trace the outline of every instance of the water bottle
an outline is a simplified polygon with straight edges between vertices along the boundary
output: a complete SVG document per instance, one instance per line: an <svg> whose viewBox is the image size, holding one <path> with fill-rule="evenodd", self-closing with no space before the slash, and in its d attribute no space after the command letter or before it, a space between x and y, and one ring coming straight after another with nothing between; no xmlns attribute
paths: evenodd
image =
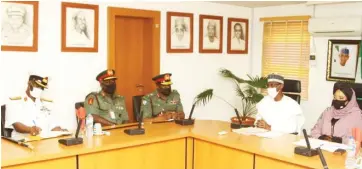
<svg viewBox="0 0 362 169"><path fill-rule="evenodd" d="M90 114L88 114L86 118L86 134L88 138L93 136L93 116Z"/></svg>
<svg viewBox="0 0 362 169"><path fill-rule="evenodd" d="M348 149L346 151L347 153L345 163L345 168L348 169L354 169L355 167L356 157L355 159L356 148L356 144L354 139L351 135L348 140Z"/></svg>

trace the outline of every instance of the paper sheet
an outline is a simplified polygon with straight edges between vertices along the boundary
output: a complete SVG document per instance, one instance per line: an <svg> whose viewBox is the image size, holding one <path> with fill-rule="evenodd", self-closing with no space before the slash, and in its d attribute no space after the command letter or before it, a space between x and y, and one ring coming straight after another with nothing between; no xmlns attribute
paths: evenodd
<svg viewBox="0 0 362 169"><path fill-rule="evenodd" d="M261 128L251 127L247 127L249 128L233 129L232 131L239 134L248 135L254 135L259 137L268 138L273 138L278 137L284 134L282 133L271 131L269 131Z"/></svg>
<svg viewBox="0 0 362 169"><path fill-rule="evenodd" d="M338 149L348 149L348 146L343 144L331 142L326 141L312 138L309 138L310 145L312 149L315 149L319 147L323 150L331 152L333 152ZM302 139L298 141L293 143L294 144L298 146L300 146L307 147L305 139Z"/></svg>
<svg viewBox="0 0 362 169"><path fill-rule="evenodd" d="M46 132L41 132L39 136L42 138L50 138L62 136L67 135L72 135L72 133L68 131L50 131Z"/></svg>

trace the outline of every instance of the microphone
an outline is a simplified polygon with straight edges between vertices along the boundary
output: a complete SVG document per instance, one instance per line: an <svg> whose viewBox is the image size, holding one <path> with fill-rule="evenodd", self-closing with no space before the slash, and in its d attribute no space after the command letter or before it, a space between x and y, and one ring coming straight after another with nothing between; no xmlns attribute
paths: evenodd
<svg viewBox="0 0 362 169"><path fill-rule="evenodd" d="M307 147L299 146L295 147L294 153L297 154L305 156L310 157L314 156L318 154L317 150L311 149L310 143L305 129L303 129L303 133L306 143Z"/></svg>
<svg viewBox="0 0 362 169"><path fill-rule="evenodd" d="M82 119L80 119L78 123L76 131L75 138L61 139L58 140L59 143L64 145L69 146L81 144L83 143L83 138L80 138L78 137L81 124L82 124ZM81 113L85 113L84 110L84 108L80 108Z"/></svg>
<svg viewBox="0 0 362 169"><path fill-rule="evenodd" d="M317 151L318 152L322 165L323 165L323 169L328 169L328 167L322 152L320 148L318 146Z"/></svg>
<svg viewBox="0 0 362 169"><path fill-rule="evenodd" d="M193 125L194 123L194 119L192 119L192 115L195 107L196 106L195 102L192 106L188 119L179 119L175 120L175 123L181 125L185 126L188 125Z"/></svg>
<svg viewBox="0 0 362 169"><path fill-rule="evenodd" d="M138 128L129 129L125 129L124 132L125 133L129 135L140 135L145 134L145 130L146 129L142 128L143 116L143 111L141 111L138 117Z"/></svg>

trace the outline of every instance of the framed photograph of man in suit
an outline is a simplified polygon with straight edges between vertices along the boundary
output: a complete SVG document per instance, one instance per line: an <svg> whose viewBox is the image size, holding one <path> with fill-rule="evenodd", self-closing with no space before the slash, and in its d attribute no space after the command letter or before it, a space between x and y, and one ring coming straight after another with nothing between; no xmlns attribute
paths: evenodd
<svg viewBox="0 0 362 169"><path fill-rule="evenodd" d="M354 82L356 77L357 65L358 61L358 57L360 46L360 40L329 40L328 46L327 71L326 79L329 81L345 81Z"/></svg>
<svg viewBox="0 0 362 169"><path fill-rule="evenodd" d="M248 19L234 18L228 18L228 25L227 52L229 54L247 54L248 52L248 30L249 24Z"/></svg>

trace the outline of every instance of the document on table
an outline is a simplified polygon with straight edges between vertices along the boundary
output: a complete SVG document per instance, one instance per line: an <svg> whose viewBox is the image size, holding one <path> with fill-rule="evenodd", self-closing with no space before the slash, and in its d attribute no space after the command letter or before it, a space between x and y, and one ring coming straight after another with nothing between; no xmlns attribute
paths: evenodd
<svg viewBox="0 0 362 169"><path fill-rule="evenodd" d="M269 131L261 128L251 127L247 127L249 128L233 129L232 131L239 134L248 135L254 135L260 137L269 138L273 138L278 137L284 134L282 133L277 132L273 131Z"/></svg>
<svg viewBox="0 0 362 169"><path fill-rule="evenodd" d="M331 152L333 152L338 149L348 149L348 146L343 144L338 143L330 142L323 140L316 139L312 138L309 138L310 145L312 149L315 149L319 147L323 150ZM293 143L294 144L298 146L300 146L307 147L305 139L302 139L298 141Z"/></svg>
<svg viewBox="0 0 362 169"><path fill-rule="evenodd" d="M41 132L39 136L42 138L50 138L57 137L61 136L72 135L72 133L68 131L50 131L46 132Z"/></svg>

